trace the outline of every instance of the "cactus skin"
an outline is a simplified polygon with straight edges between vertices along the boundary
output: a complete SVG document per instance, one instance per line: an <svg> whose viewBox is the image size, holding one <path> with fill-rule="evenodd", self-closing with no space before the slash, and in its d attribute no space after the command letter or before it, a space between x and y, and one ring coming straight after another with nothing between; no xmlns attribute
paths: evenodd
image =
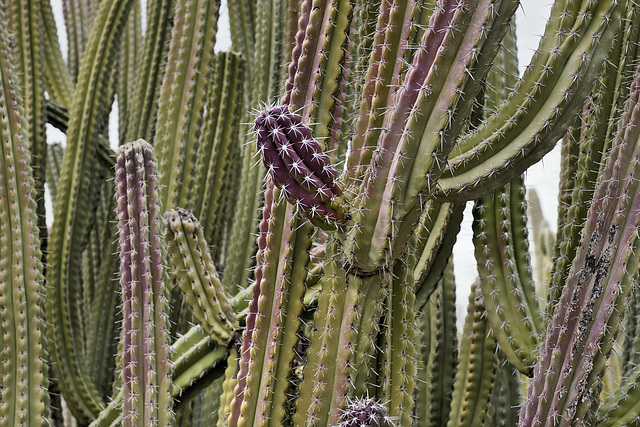
<svg viewBox="0 0 640 427"><path fill-rule="evenodd" d="M119 150L116 169L116 192L120 242L124 345L122 361L123 426L149 425L168 426L172 424L170 388L170 372L166 306L167 302L163 262L163 236L160 218L161 208L159 202L157 168L152 147L142 139L125 145Z"/></svg>
<svg viewBox="0 0 640 427"><path fill-rule="evenodd" d="M635 124L640 116L640 69L630 89L630 97L625 106L625 111L594 196L594 202L589 210L581 244L541 349L541 356L535 368L534 381L529 388L527 403L521 410L520 426L535 426L548 419L559 425L584 425L586 413L598 394L593 394L596 382L602 376L606 359L609 355L620 323L624 301L631 288L631 278L638 271L636 228L640 219L640 190L637 183L640 161L640 129Z"/></svg>
<svg viewBox="0 0 640 427"><path fill-rule="evenodd" d="M340 422L336 425L339 427L358 427L362 426L375 427L391 427L395 425L393 416L386 415L384 406L372 398L354 399L345 409L340 416Z"/></svg>
<svg viewBox="0 0 640 427"><path fill-rule="evenodd" d="M18 82L13 66L13 59L6 43L8 39L4 12L0 10L0 131L0 238L0 341L2 345L0 371L0 426L28 425L41 426L50 425L49 408L47 353L45 347L44 296L44 280L36 213L35 186L28 155L27 138Z"/></svg>
<svg viewBox="0 0 640 427"><path fill-rule="evenodd" d="M186 301L193 312L194 317L202 324L210 335L221 345L225 346L229 343L238 327L236 316L228 302L228 298L223 290L205 240L202 228L196 218L186 210L180 209L175 210L171 209L164 214L165 225L169 231L169 251L172 256L172 263L177 269L176 275L180 287L185 295Z"/></svg>

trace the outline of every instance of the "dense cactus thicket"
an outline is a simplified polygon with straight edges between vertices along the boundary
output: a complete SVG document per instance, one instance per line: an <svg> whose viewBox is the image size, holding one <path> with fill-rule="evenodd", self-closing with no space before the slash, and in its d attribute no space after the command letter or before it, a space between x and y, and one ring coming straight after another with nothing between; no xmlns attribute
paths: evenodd
<svg viewBox="0 0 640 427"><path fill-rule="evenodd" d="M640 13L632 0L555 0L543 38L523 74L518 76L514 16L518 0L239 0L228 5L234 51L214 53L220 0L63 0L69 52L63 61L49 0L0 0L0 426L447 426L635 426L640 418L640 294L637 286L640 248ZM456 330L454 269L451 256L467 201L473 201L473 241L479 276L472 288L463 330ZM557 232L553 232L525 187L523 173L559 143L563 147ZM110 149L107 120L115 98L119 106L119 149ZM46 122L66 133L66 145L45 139ZM44 212L45 184L54 200L54 212Z"/></svg>

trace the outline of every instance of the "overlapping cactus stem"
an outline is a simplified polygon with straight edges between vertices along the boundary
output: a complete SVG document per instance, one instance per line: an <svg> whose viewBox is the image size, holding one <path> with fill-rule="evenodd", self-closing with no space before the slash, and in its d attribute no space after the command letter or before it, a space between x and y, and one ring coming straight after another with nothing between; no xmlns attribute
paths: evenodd
<svg viewBox="0 0 640 427"><path fill-rule="evenodd" d="M263 104L271 102L281 95L285 80L286 72L285 52L290 50L295 41L286 37L290 35L289 26L295 24L289 21L289 0L260 0L256 2L247 2L243 1L242 7L251 7L251 14L230 13L233 43L240 45L247 42L235 38L239 33L236 28L242 25L244 37L253 41L248 52L240 51L246 55L249 62L245 90L246 98L245 110L260 109ZM254 231L258 226L265 173L263 169L254 167L257 160L254 141L250 135L252 129L248 126L240 126L240 135L245 137L243 143L241 172L235 213L229 237L230 243L225 256L226 264L223 282L226 289L239 285L246 288L251 277L250 268L254 266L254 258L256 249ZM249 122L253 119L247 115L243 121ZM253 23L247 23L251 16ZM242 18L241 24L236 20ZM246 25L252 25L248 30Z"/></svg>
<svg viewBox="0 0 640 427"><path fill-rule="evenodd" d="M225 231L229 228L233 215L227 217L224 212L235 200L232 194L234 184L239 177L237 170L240 163L239 157L241 150L239 139L239 124L244 106L243 97L243 89L244 73L246 61L237 53L223 52L216 55L208 91L210 95L207 99L202 133L196 156L196 178L191 196L197 200L193 205L193 213L201 222L205 238L211 248L213 258L216 263L224 252ZM226 291L235 292L234 288Z"/></svg>
<svg viewBox="0 0 640 427"><path fill-rule="evenodd" d="M453 263L449 262L437 287L422 310L419 320L419 327L421 332L419 364L417 373L414 411L416 420L422 420L428 426L444 426L448 422L458 356L456 317L456 288L453 271Z"/></svg>
<svg viewBox="0 0 640 427"><path fill-rule="evenodd" d="M528 249L527 213L526 209L524 176L513 180L502 189L477 201L474 207L474 221L473 225L475 253L480 279L479 285L482 289L487 310L487 316L494 335L502 350L512 364L526 375L531 375L531 369L535 361L535 354L538 343L538 337L543 329L542 317L538 306Z"/></svg>
<svg viewBox="0 0 640 427"><path fill-rule="evenodd" d="M20 88L24 118L24 131L27 136L25 141L26 147L30 152L32 171L35 184L39 235L41 244L45 250L48 238L45 214L44 199L44 191L46 160L45 116L44 105L45 100L44 60L42 25L42 18L38 1L6 0L4 4L9 33L15 41L12 49L16 62L16 83Z"/></svg>
<svg viewBox="0 0 640 427"><path fill-rule="evenodd" d="M568 124L574 120L602 67L604 61L620 25L625 2L613 1L597 2L558 2L554 4L545 32L531 62L512 94L483 125L462 137L448 158L448 164L438 183L437 196L450 200L463 200L483 195L498 188L542 158L563 135Z"/></svg>
<svg viewBox="0 0 640 427"><path fill-rule="evenodd" d="M532 235L535 252L535 266L534 270L535 278L535 289L541 311L545 309L547 286L550 280L550 276L553 265L553 253L556 234L551 229L542 212L542 208L541 203L536 191L533 189L528 189L528 202L527 204L529 216L531 220Z"/></svg>
<svg viewBox="0 0 640 427"><path fill-rule="evenodd" d="M598 399L598 383L620 326L625 300L632 286L632 279L638 270L638 252L637 229L640 218L640 190L637 176L640 171L640 128L636 125L640 119L640 69L632 85L619 128L603 170L588 213L580 248L577 252L561 298L548 329L534 372L534 379L529 388L527 402L521 411L520 426L540 426L547 420L558 425L584 425L586 414L593 402Z"/></svg>
<svg viewBox="0 0 640 427"><path fill-rule="evenodd" d="M0 10L0 208L0 342L2 346L0 369L0 426L28 425L41 426L50 425L47 367L46 361L44 307L44 281L36 214L35 185L30 164L24 118L17 77L13 68L13 58L7 45L8 37L4 11Z"/></svg>
<svg viewBox="0 0 640 427"><path fill-rule="evenodd" d="M640 391L638 385L640 378L640 365L635 364L626 375L622 377L623 379L611 393L597 410L595 420L598 426L606 427L630 425L634 425L637 421L640 414Z"/></svg>
<svg viewBox="0 0 640 427"><path fill-rule="evenodd" d="M510 2L472 1L462 6L458 3L442 1L430 19L429 27L416 49L413 59L404 79L398 82L396 91L383 98L388 100L381 106L385 111L379 131L375 131L370 123L363 125L352 141L353 155L348 164L347 187L353 201L353 212L345 247L351 265L364 272L376 271L382 265L391 264L401 253L419 219L422 208L434 190L436 180L445 166L444 158L449 152L469 113L476 94L494 56L517 4ZM370 143L364 143L370 133L384 131ZM383 67L380 72L385 73L392 67ZM370 90L373 96L374 91L365 84L364 91ZM483 31L488 26L494 27L491 32ZM406 20L400 29L410 24ZM367 105L366 94L363 106Z"/></svg>
<svg viewBox="0 0 640 427"><path fill-rule="evenodd" d="M129 118L131 114L130 108L132 107L136 80L136 70L138 65L137 60L142 57L143 47L141 18L142 14L140 1L136 0L132 9L124 30L125 36L121 44L120 55L120 65L117 71L117 76L116 87L118 103L118 124L119 144L123 144L129 141L128 137L127 126L134 123L129 123Z"/></svg>
<svg viewBox="0 0 640 427"><path fill-rule="evenodd" d="M82 58L88 42L91 24L90 2L82 0L63 0L62 4L63 8L65 25L67 31L68 51L68 68L73 82L77 82L80 71Z"/></svg>
<svg viewBox="0 0 640 427"><path fill-rule="evenodd" d="M501 352L498 352L497 369L494 385L489 402L489 406L487 412L487 416L484 423L484 427L509 426L513 426L517 425L519 412L518 408L521 404L521 389L520 372L509 363Z"/></svg>
<svg viewBox="0 0 640 427"><path fill-rule="evenodd" d="M62 165L64 150L60 143L54 143L46 145L48 150L47 157L46 176L46 180L52 200L55 200L57 193L58 181Z"/></svg>
<svg viewBox="0 0 640 427"><path fill-rule="evenodd" d="M47 55L44 55L44 70L45 86L51 100L61 105L66 108L70 108L71 101L73 90L73 84L67 67L62 55L58 37L57 29L50 0L39 0L39 5L42 17L43 41Z"/></svg>
<svg viewBox="0 0 640 427"><path fill-rule="evenodd" d="M135 426L140 424L166 426L171 425L170 369L168 339L167 294L163 264L164 241L160 217L161 213L156 162L152 147L141 139L123 146L118 153L116 169L116 190L118 225L120 238L121 280L123 307L123 347L122 363L123 425Z"/></svg>
<svg viewBox="0 0 640 427"><path fill-rule="evenodd" d="M496 342L486 317L486 308L483 303L484 296L478 284L474 283L471 289L467 314L465 321L454 386L448 423L447 427L462 426L478 426L483 425L487 412L489 401L494 384L497 366Z"/></svg>
<svg viewBox="0 0 640 427"><path fill-rule="evenodd" d="M417 260L413 274L416 282L415 288L416 298L416 309L420 309L426 304L441 278L444 271L450 260L453 248L460 230L465 204L458 204L442 203L431 200L426 204L409 246L416 252Z"/></svg>
<svg viewBox="0 0 640 427"><path fill-rule="evenodd" d="M48 329L52 365L61 390L71 410L80 422L87 422L97 416L102 405L99 393L83 368L80 354L81 344L79 309L81 293L81 270L80 261L89 225L89 215L93 208L89 203L95 201L93 186L94 153L107 108L105 100L110 70L125 20L133 0L119 1L108 0L102 2L93 19L91 35L83 56L75 94L77 101L72 104L63 165L58 185L58 195L54 202L54 221L51 232L47 273L47 302L46 307L47 323L56 327Z"/></svg>
<svg viewBox="0 0 640 427"><path fill-rule="evenodd" d="M630 58L637 58L637 45L640 40L640 15L635 6L629 2L623 16L625 24L620 27L606 61L588 97L579 120L578 158L575 164L575 175L571 180L572 187L568 199L563 201L562 223L558 228L558 239L556 244L553 271L550 286L547 314L551 317L556 303L559 299L572 262L575 256L580 239L580 233L585 220L590 201L595 189L597 176L604 163L605 154L609 150L616 131L615 124L622 113L623 101L627 98L628 82L632 80L636 64L630 64Z"/></svg>
<svg viewBox="0 0 640 427"><path fill-rule="evenodd" d="M169 252L172 258L172 263L176 269L176 277L179 285L183 292L187 303L194 316L211 336L221 345L227 346L233 338L238 326L238 322L219 279L205 239L202 228L196 218L186 210L180 208L168 210L164 215L164 221L168 231Z"/></svg>
<svg viewBox="0 0 640 427"><path fill-rule="evenodd" d="M193 184L197 143L201 128L207 84L212 69L220 1L201 1L177 0L167 65L160 92L154 145L158 153L162 203L167 209L179 207L190 209L189 190Z"/></svg>

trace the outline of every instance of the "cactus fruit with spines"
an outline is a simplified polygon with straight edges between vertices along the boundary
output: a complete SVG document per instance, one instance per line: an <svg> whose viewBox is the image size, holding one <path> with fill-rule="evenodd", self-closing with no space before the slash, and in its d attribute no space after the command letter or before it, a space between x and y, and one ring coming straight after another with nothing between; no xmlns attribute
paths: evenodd
<svg viewBox="0 0 640 427"><path fill-rule="evenodd" d="M517 77L514 0L264 0L235 2L229 11L234 52L214 52L220 2L197 0L149 0L146 32L141 32L141 3L134 0L64 0L71 48L68 63L63 62L49 1L0 0L0 101L3 148L0 240L2 245L0 348L4 348L0 425L94 425L340 426L621 425L639 417L637 368L618 369L624 361L637 362L639 335L635 289L640 191L637 185L640 77L638 44L640 15L629 0L556 0L541 42L523 76ZM560 140L564 148L558 231L553 232L536 212L532 237L527 232L524 173ZM475 199L474 240L479 267L464 331L456 332L454 272L451 251L460 234L464 205ZM109 107L117 95L119 110L118 159L107 143ZM40 194L44 179L54 199L53 226L45 234ZM39 133L45 120L68 135L64 151ZM534 239L541 264L531 265L527 238ZM611 349L624 333L621 356ZM68 410L62 418L56 385ZM607 362L615 367L603 378Z"/></svg>

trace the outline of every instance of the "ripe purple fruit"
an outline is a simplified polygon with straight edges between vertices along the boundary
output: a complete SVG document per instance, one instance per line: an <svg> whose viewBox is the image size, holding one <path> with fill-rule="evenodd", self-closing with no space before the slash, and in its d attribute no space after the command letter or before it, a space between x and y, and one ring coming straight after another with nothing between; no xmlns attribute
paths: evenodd
<svg viewBox="0 0 640 427"><path fill-rule="evenodd" d="M257 115L254 126L258 150L274 184L282 190L287 200L299 209L314 224L324 229L331 230L344 221L339 202L341 193L337 180L337 172L330 163L330 159L322 150L321 146L313 137L309 128L303 124L300 115L289 112L285 105L266 108Z"/></svg>

